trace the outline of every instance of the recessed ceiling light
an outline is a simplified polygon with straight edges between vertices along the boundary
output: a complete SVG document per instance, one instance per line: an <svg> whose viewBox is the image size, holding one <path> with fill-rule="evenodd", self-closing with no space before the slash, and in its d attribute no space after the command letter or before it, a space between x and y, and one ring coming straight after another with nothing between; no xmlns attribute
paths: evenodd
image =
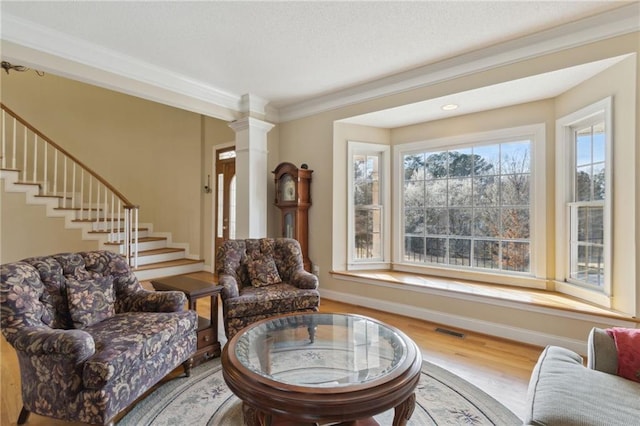
<svg viewBox="0 0 640 426"><path fill-rule="evenodd" d="M446 104L441 107L442 110L449 111L457 109L460 106L456 104Z"/></svg>

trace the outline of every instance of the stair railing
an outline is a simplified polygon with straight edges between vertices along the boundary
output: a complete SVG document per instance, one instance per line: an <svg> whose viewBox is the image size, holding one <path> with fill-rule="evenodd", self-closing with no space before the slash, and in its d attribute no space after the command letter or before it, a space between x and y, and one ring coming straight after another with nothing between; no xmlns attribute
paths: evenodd
<svg viewBox="0 0 640 426"><path fill-rule="evenodd" d="M138 265L138 233L139 207L131 202L108 182L6 106L0 102L1 112L1 169L19 171L19 184L38 184L39 190L38 196L55 197L60 199L58 209L65 210L75 210L77 220L93 223L93 231L107 233L109 242L124 244L127 262L136 269Z"/></svg>

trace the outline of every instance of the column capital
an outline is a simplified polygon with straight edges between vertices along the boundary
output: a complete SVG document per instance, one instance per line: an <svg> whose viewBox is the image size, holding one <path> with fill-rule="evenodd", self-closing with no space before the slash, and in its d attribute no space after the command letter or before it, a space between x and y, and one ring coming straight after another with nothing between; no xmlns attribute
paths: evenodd
<svg viewBox="0 0 640 426"><path fill-rule="evenodd" d="M268 133L275 125L271 123L252 117L244 117L229 123L229 127L233 129L237 133L249 129L255 129L264 131L264 133Z"/></svg>

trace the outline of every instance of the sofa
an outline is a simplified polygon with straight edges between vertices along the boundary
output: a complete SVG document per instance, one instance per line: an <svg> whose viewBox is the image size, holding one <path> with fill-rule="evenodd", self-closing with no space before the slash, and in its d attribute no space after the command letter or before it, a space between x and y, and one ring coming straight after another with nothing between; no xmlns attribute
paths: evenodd
<svg viewBox="0 0 640 426"><path fill-rule="evenodd" d="M23 407L17 424L24 424L32 412L43 416L89 424L111 424L116 416L170 372L182 364L189 376L192 355L196 349L197 313L185 309L186 298L183 292L156 292L143 289L123 257L108 251L90 251L29 258L0 266L0 301L2 334L16 351L20 370Z"/></svg>
<svg viewBox="0 0 640 426"><path fill-rule="evenodd" d="M618 356L615 341L604 329L592 328L588 340L588 359L585 367L582 358L576 353L565 348L549 345L541 354L534 368L529 384L524 424L529 425L598 426L624 426L640 424L640 383L617 375L618 369Z"/></svg>
<svg viewBox="0 0 640 426"><path fill-rule="evenodd" d="M243 328L259 320L287 313L318 311L320 300L317 277L304 269L301 249L297 240L288 238L262 238L260 239L241 239L224 241L216 253L216 271L219 285L223 286L221 293L225 333L229 340Z"/></svg>

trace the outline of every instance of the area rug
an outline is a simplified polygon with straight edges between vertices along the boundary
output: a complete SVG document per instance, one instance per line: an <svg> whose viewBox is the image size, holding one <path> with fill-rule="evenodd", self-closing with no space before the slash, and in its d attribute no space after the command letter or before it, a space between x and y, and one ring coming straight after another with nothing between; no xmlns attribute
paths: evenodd
<svg viewBox="0 0 640 426"><path fill-rule="evenodd" d="M215 426L242 426L241 402L228 388L224 382L220 360L216 359L196 367L189 378L182 376L168 381L135 406L129 413L118 422L118 426L160 426L164 425ZM521 425L522 421L508 409L478 388L450 372L424 360L421 378L416 390L416 408L407 425L412 426L445 425L498 425L502 426ZM393 409L374 417L381 426L392 425Z"/></svg>

